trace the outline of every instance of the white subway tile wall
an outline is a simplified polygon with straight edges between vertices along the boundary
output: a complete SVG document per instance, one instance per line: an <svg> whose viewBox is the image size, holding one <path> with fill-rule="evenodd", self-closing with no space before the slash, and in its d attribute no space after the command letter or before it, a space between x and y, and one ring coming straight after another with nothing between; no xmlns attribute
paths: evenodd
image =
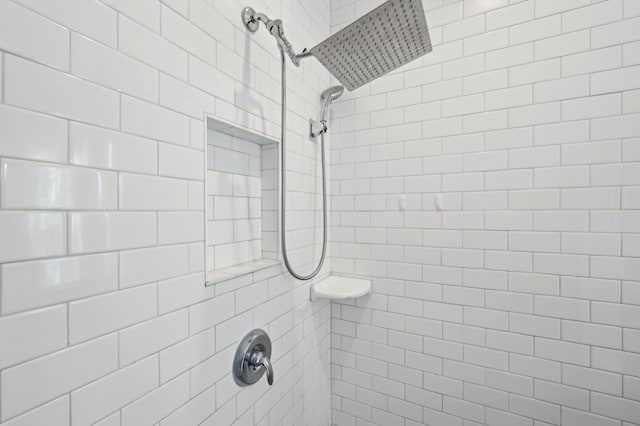
<svg viewBox="0 0 640 426"><path fill-rule="evenodd" d="M425 0L424 4L434 52L339 99L332 112L332 269L337 273L370 277L374 294L365 298L332 303L332 420L335 425L485 425L500 426L584 425L630 426L640 424L640 187L640 33L639 2L632 0ZM344 0L331 2L332 33L382 1Z"/></svg>
<svg viewBox="0 0 640 426"><path fill-rule="evenodd" d="M239 19L244 2L203 0L76 0L72 1L0 0L0 424L9 426L58 425L255 425L330 424L330 304L325 301L309 302L309 283L294 282L279 265L205 288L205 113L278 139L280 128L280 72L277 45L264 29L249 35ZM320 93L330 85L329 73L311 59L290 73L288 122L292 219L293 255L297 264L313 264L322 238L317 208L319 146L307 141L308 117L318 116ZM286 23L287 35L297 49L310 47L330 34L330 2L297 1L259 2L250 6ZM254 386L240 389L231 378L231 362L238 341L254 327L264 328L271 336L276 383L270 388L264 380ZM263 176L262 187L232 178L223 189L259 199L261 190L277 196L277 174L247 159L246 175ZM220 214L244 214L245 222L212 231L218 239L230 231L243 240L255 240L262 227L250 221L261 215L261 203L246 202L242 211L219 204ZM265 226L262 245L277 253L277 226ZM262 150L277 165L277 149ZM266 206L274 224L277 204ZM240 144L237 151L252 152L250 146ZM323 275L331 269L327 260Z"/></svg>
<svg viewBox="0 0 640 426"><path fill-rule="evenodd" d="M208 269L220 269L260 259L262 258L262 215L261 211L262 193L262 154L260 145L215 131L209 129L207 137L207 178L212 184L208 187L206 204L214 208L207 212L207 236L206 241ZM250 212L250 204L258 208Z"/></svg>

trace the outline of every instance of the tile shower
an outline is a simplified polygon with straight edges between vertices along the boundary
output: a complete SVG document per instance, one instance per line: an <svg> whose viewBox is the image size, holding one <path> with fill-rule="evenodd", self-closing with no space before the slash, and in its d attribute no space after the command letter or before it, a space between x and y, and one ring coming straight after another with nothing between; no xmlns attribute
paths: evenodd
<svg viewBox="0 0 640 426"><path fill-rule="evenodd" d="M321 273L371 279L373 295L339 301L309 300L310 283L293 280L278 261L244 275L233 267L257 259L278 260L276 146L258 145L211 130L207 116L277 141L280 134L280 73L278 52L272 37L263 30L248 36L239 18L242 7L251 6L283 20L289 40L298 49L312 46L379 5L381 0L297 0L248 3L222 0L0 0L0 426L54 425L348 425L635 426L640 424L640 2L633 0L424 0L433 49L430 54L343 96L332 105L329 133L330 254ZM337 81L313 58L288 69L288 194L292 210L287 232L295 265L308 268L318 259L322 227L319 209L319 146L308 139L309 117L317 117L320 93ZM240 389L229 374L237 342L252 328L263 328L272 338L275 381ZM234 275L205 287L210 267Z"/></svg>

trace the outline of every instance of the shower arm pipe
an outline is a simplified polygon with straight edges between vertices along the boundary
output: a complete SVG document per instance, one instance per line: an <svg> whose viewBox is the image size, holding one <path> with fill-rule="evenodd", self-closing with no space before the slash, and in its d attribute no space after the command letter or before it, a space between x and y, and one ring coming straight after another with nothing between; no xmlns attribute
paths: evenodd
<svg viewBox="0 0 640 426"><path fill-rule="evenodd" d="M257 12L251 7L245 7L242 12L242 18L246 28L253 32L257 31L260 21L264 24L266 29L275 37L279 47L284 53L285 51L295 66L300 66L300 59L301 59L311 56L311 52L305 48L301 53L296 53L291 44L285 36L284 33L282 21L278 19L274 20L269 19L265 14Z"/></svg>

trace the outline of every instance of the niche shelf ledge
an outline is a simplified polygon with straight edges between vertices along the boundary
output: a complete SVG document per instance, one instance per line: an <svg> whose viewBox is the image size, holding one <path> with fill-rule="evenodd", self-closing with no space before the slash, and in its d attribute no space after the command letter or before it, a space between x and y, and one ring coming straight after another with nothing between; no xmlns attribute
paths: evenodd
<svg viewBox="0 0 640 426"><path fill-rule="evenodd" d="M330 276L310 286L311 288L311 301L319 298L332 299L343 299L360 297L371 293L371 280L337 276Z"/></svg>

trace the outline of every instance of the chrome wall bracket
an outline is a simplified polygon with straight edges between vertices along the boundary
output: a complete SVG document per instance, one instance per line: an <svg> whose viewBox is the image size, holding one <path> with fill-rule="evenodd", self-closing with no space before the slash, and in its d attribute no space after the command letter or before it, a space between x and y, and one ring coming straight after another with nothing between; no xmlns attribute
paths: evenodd
<svg viewBox="0 0 640 426"><path fill-rule="evenodd" d="M260 22L262 22L271 35L274 36L280 49L288 55L295 66L300 66L300 59L311 56L311 52L304 49L302 53L297 54L294 50L291 44L284 35L283 23L280 19L270 20L265 14L256 12L252 7L244 7L241 12L241 18L244 25L250 32L255 32L259 29Z"/></svg>
<svg viewBox="0 0 640 426"><path fill-rule="evenodd" d="M315 138L327 132L327 126L325 121L321 121L319 122L310 118L309 121L309 134L311 138Z"/></svg>
<svg viewBox="0 0 640 426"><path fill-rule="evenodd" d="M237 384L241 386L246 386L256 383L266 372L269 385L273 384L274 378L273 369L270 361L271 351L271 341L268 335L262 329L254 329L243 338L238 347L234 358L233 367L233 375Z"/></svg>
<svg viewBox="0 0 640 426"><path fill-rule="evenodd" d="M254 32L258 31L259 25L259 21L255 17L256 13L254 9L250 7L246 7L242 10L241 17L242 15L242 20L245 26L249 31Z"/></svg>

